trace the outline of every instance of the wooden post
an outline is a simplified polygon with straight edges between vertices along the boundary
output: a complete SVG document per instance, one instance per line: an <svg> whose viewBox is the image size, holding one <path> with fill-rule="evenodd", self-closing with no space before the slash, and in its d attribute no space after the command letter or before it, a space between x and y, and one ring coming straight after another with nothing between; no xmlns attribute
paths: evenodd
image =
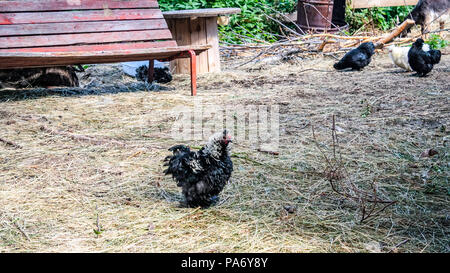
<svg viewBox="0 0 450 273"><path fill-rule="evenodd" d="M217 41L217 45L208 43L207 36L207 22L206 18L200 17L195 18L178 18L168 19L172 34L177 41L178 46L203 45L210 44L213 48L218 47L218 38ZM210 70L209 54L211 49L198 55L197 68L197 73L203 73L214 72ZM183 59L179 59L171 62L171 67L175 67L175 74L190 74L190 65L189 60ZM215 20L216 27L217 29L217 24ZM214 61L218 61L215 58Z"/></svg>
<svg viewBox="0 0 450 273"><path fill-rule="evenodd" d="M227 15L240 13L240 8L212 8L210 9L182 10L164 12L163 14L171 31L179 46L202 45L209 45L212 47L207 51L198 54L197 67L197 73L220 72L220 54L219 49L218 26L217 20L219 15ZM171 68L178 74L190 74L189 61L180 59L171 62Z"/></svg>
<svg viewBox="0 0 450 273"><path fill-rule="evenodd" d="M192 96L196 96L197 92L197 83L196 79L197 73L197 67L196 54L194 50L189 50L188 52L190 59L191 85L191 94Z"/></svg>
<svg viewBox="0 0 450 273"><path fill-rule="evenodd" d="M206 30L206 42L213 47L207 51L208 63L208 72L220 72L221 70L220 58L219 43L217 17L209 17L205 18Z"/></svg>
<svg viewBox="0 0 450 273"><path fill-rule="evenodd" d="M149 60L148 75L148 83L150 83L151 84L154 80L154 60Z"/></svg>
<svg viewBox="0 0 450 273"><path fill-rule="evenodd" d="M190 25L191 45L203 45L207 44L206 25L204 17L199 17L195 18L190 18ZM208 62L208 55L207 51L206 51L199 54L197 58L197 72L201 74L202 73L209 73Z"/></svg>

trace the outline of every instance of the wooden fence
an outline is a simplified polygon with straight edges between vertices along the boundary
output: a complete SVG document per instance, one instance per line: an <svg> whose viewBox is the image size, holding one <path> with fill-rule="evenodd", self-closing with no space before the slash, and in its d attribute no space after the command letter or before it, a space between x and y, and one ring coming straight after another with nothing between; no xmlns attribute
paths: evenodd
<svg viewBox="0 0 450 273"><path fill-rule="evenodd" d="M350 0L351 6L353 8L363 8L380 7L399 6L412 5L416 5L418 2L418 0Z"/></svg>

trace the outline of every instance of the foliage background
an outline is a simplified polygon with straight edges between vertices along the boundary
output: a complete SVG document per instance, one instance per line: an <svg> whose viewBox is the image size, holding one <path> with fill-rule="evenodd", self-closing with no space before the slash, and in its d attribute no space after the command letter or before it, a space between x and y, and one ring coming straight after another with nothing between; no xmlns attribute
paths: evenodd
<svg viewBox="0 0 450 273"><path fill-rule="evenodd" d="M242 10L241 14L231 15L231 20L229 25L220 27L221 40L225 42L236 43L263 41L273 42L279 39L283 34L278 24L267 18L266 14L273 15L277 13L273 10L283 13L289 13L295 11L297 0L160 0L159 3L163 11L172 10L210 8L215 8L236 7ZM350 24L349 34L353 34L356 31L360 31L373 28L384 30L388 30L394 27L398 23L404 20L414 6L401 6L397 7L362 9L353 10L347 7L346 14L346 21ZM290 27L294 28L293 24L286 24Z"/></svg>
<svg viewBox="0 0 450 273"><path fill-rule="evenodd" d="M241 9L241 14L231 15L231 20L229 26L220 26L221 40L233 43L251 42L256 40L272 42L278 40L277 36L280 32L278 25L272 21L266 18L265 14L274 14L272 8L278 11L286 13L294 11L296 6L296 0L276 0L274 1L266 0L191 0L160 0L159 3L163 11L168 10L193 9L206 8L223 8L236 7Z"/></svg>

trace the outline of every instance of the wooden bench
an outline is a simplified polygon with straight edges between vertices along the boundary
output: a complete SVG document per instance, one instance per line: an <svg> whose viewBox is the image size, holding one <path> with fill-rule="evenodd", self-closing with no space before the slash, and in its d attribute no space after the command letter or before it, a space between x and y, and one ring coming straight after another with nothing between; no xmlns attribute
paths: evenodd
<svg viewBox="0 0 450 273"><path fill-rule="evenodd" d="M156 0L22 0L20 1L0 1L0 69L46 67L68 65L105 63L145 60L149 60L149 81L153 81L153 60L168 61L179 58L190 58L191 82L191 94L196 96L196 55L209 49L210 45L201 45L179 46L173 38Z"/></svg>

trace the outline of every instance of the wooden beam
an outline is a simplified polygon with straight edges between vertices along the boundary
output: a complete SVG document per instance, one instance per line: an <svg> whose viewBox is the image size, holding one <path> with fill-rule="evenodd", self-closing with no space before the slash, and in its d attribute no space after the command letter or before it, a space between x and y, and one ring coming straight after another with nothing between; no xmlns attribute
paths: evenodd
<svg viewBox="0 0 450 273"><path fill-rule="evenodd" d="M97 51L95 52L126 50L143 50L155 48L170 47L176 47L177 45L175 41L172 40L168 41L147 42L125 43L117 43L107 44L87 45L69 46L49 47L38 47L30 48L8 49L0 49L0 57L2 53L15 53L19 54L26 53L42 53L73 52L80 52L80 54L85 54L86 52ZM1 68L1 62L0 65Z"/></svg>
<svg viewBox="0 0 450 273"><path fill-rule="evenodd" d="M220 15L224 15L237 14L241 12L241 8L208 8L206 9L199 9L183 10L179 10L163 12L163 15L165 19L179 18L204 17L216 17Z"/></svg>
<svg viewBox="0 0 450 273"><path fill-rule="evenodd" d="M0 69L24 68L41 67L48 67L64 65L85 64L112 63L156 59L187 58L191 56L187 52L191 50L197 54L209 49L209 45L204 46L185 46L160 48L140 49L136 50L98 51L94 52L90 51L86 52L62 52L58 53L54 52L44 53L20 53L16 52L12 53L0 53Z"/></svg>
<svg viewBox="0 0 450 273"><path fill-rule="evenodd" d="M401 6L412 5L416 5L418 2L418 0L349 0L351 8L365 8L380 7Z"/></svg>

